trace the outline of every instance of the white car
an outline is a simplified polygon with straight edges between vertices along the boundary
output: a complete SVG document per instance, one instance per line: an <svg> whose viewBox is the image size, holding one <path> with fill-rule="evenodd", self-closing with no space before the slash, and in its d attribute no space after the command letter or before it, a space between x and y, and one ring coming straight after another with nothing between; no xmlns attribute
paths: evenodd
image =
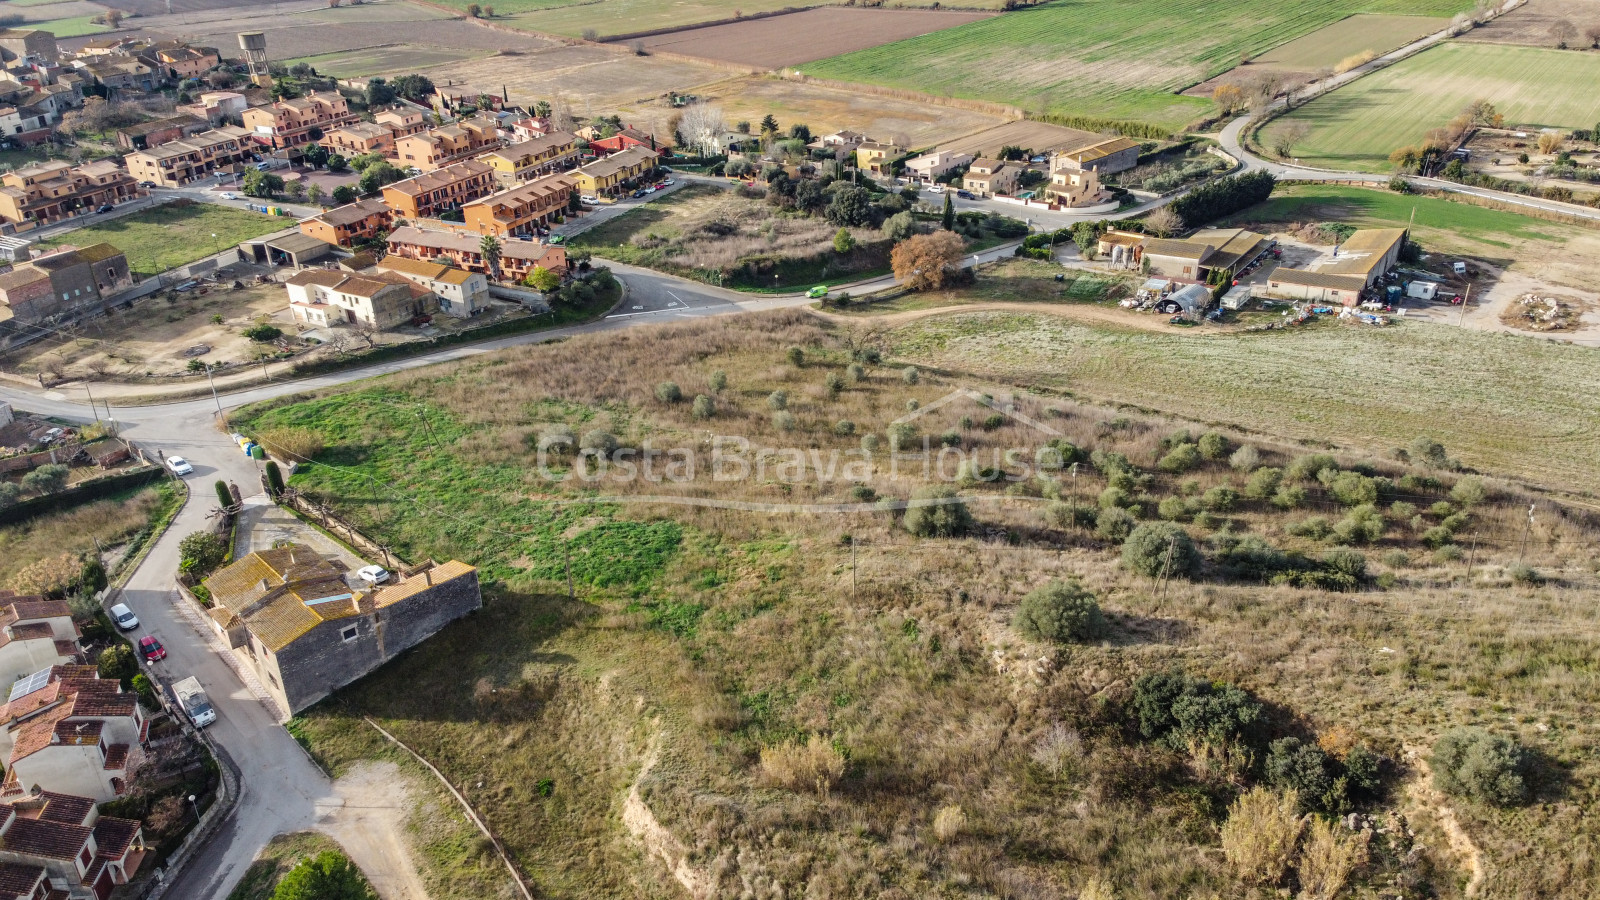
<svg viewBox="0 0 1600 900"><path fill-rule="evenodd" d="M940 194L944 193L946 189L944 185L935 183L929 186L929 191L934 194Z"/></svg>
<svg viewBox="0 0 1600 900"><path fill-rule="evenodd" d="M644 188L644 194L652 194L657 192L658 188L653 185Z"/></svg>
<svg viewBox="0 0 1600 900"><path fill-rule="evenodd" d="M118 628L123 631L130 631L139 627L139 620L129 607L123 604L116 604L109 609L110 616Z"/></svg>
<svg viewBox="0 0 1600 900"><path fill-rule="evenodd" d="M673 179L669 178L664 180L660 183L660 187L668 187L672 186L676 183Z"/></svg>
<svg viewBox="0 0 1600 900"><path fill-rule="evenodd" d="M382 584L388 581L392 575L383 566L375 565L369 565L359 569L356 574L360 579L374 585Z"/></svg>
<svg viewBox="0 0 1600 900"><path fill-rule="evenodd" d="M220 195L222 199L227 200L233 200L237 199L236 195L231 192L222 192Z"/></svg>
<svg viewBox="0 0 1600 900"><path fill-rule="evenodd" d="M584 195L580 197L580 202L585 205L598 205L599 202L597 197L590 195Z"/></svg>
<svg viewBox="0 0 1600 900"><path fill-rule="evenodd" d="M172 456L167 458L166 463L169 469L176 475L182 476L192 474L194 470L191 464L181 456Z"/></svg>

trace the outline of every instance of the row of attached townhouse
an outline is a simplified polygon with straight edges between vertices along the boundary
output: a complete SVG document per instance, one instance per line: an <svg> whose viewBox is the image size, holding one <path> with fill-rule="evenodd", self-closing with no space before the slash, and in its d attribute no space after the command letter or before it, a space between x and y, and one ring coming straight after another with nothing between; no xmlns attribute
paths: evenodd
<svg viewBox="0 0 1600 900"><path fill-rule="evenodd" d="M465 226L481 235L492 235L498 238L520 237L549 226L554 218L565 214L574 192L573 182L567 175L548 175L488 196L463 206Z"/></svg>
<svg viewBox="0 0 1600 900"><path fill-rule="evenodd" d="M467 160L413 178L393 183L383 188L383 200L402 218L434 218L445 212L458 209L496 190L495 170L483 161Z"/></svg>
<svg viewBox="0 0 1600 900"><path fill-rule="evenodd" d="M490 299L488 278L482 274L431 261L418 260L391 254L377 264L377 269L401 275L433 293L436 297L440 313L462 318L474 316L488 308Z"/></svg>
<svg viewBox="0 0 1600 900"><path fill-rule="evenodd" d="M376 152L388 156L394 156L396 141L426 130L427 125L422 112L403 107L377 112L373 122L359 122L328 131L320 143L331 151L348 156L356 156Z"/></svg>
<svg viewBox="0 0 1600 900"><path fill-rule="evenodd" d="M274 149L298 147L314 142L329 131L358 121L358 116L350 110L346 99L335 92L331 94L312 91L306 97L279 101L270 106L245 109L241 115L242 121L255 140ZM318 137L312 137L313 128L317 130Z"/></svg>
<svg viewBox="0 0 1600 900"><path fill-rule="evenodd" d="M63 161L53 161L33 164L0 176L0 219L16 224L28 223L42 225L93 212L104 204L114 205L148 194L116 160L99 160L75 166Z"/></svg>
<svg viewBox="0 0 1600 900"><path fill-rule="evenodd" d="M162 187L175 188L209 177L219 172L231 172L253 155L253 146L247 129L225 126L128 154L125 158L131 176L139 181L148 181Z"/></svg>
<svg viewBox="0 0 1600 900"><path fill-rule="evenodd" d="M659 163L659 155L654 151L635 146L583 165L568 174L573 183L582 194L594 196L607 196L619 194L625 190L624 183L653 171Z"/></svg>
<svg viewBox="0 0 1600 900"><path fill-rule="evenodd" d="M577 135L559 131L517 143L483 155L480 160L491 167L500 183L508 186L567 169L578 159Z"/></svg>
<svg viewBox="0 0 1600 900"><path fill-rule="evenodd" d="M482 116L460 120L397 139L392 158L400 168L412 168L424 173L436 170L456 161L479 155L485 151L501 146L497 124L492 117Z"/></svg>
<svg viewBox="0 0 1600 900"><path fill-rule="evenodd" d="M390 207L381 200L365 199L343 206L334 208L300 222L299 229L302 233L337 246L351 247L355 242L375 239L390 228L394 214Z"/></svg>
<svg viewBox="0 0 1600 900"><path fill-rule="evenodd" d="M444 231L425 230L409 226L395 229L388 238L389 254L425 261L447 261L458 268L487 275L492 274L481 252L481 238L473 235ZM536 266L563 276L569 270L564 246L544 244L536 241L513 239L501 242L498 267L501 280L508 282L523 281Z"/></svg>
<svg viewBox="0 0 1600 900"><path fill-rule="evenodd" d="M100 243L85 248L66 250L29 260L0 275L0 323L14 320L17 324L34 324L87 307L134 284L125 254L110 244Z"/></svg>

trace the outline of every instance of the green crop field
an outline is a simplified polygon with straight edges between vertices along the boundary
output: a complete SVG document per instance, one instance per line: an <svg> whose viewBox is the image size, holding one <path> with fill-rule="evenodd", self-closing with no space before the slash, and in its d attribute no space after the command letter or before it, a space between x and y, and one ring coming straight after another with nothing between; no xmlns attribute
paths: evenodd
<svg viewBox="0 0 1600 900"><path fill-rule="evenodd" d="M489 51L468 51L407 45L336 52L286 60L285 65L304 63L313 67L318 73L336 78L352 78L391 73L411 72L428 67L489 56Z"/></svg>
<svg viewBox="0 0 1600 900"><path fill-rule="evenodd" d="M1512 125L1530 127L1591 128L1600 114L1593 92L1600 83L1600 55L1498 44L1446 43L1315 99L1281 121L1303 121L1311 127L1308 137L1294 147L1294 155L1308 165L1334 169L1383 172L1392 168L1387 158L1395 148L1420 142L1431 128L1442 126L1475 99L1489 99Z"/></svg>
<svg viewBox="0 0 1600 900"><path fill-rule="evenodd" d="M1270 199L1226 220L1224 224L1272 226L1296 223L1343 223L1362 228L1410 227L1417 241L1427 247L1468 252L1510 248L1524 241L1565 242L1575 231L1572 227L1508 212L1441 199L1399 194L1381 190L1333 185L1286 185L1277 187Z"/></svg>
<svg viewBox="0 0 1600 900"><path fill-rule="evenodd" d="M27 27L51 32L57 38L64 38L102 33L109 30L107 26L93 23L92 16L79 16L76 17L29 23Z"/></svg>
<svg viewBox="0 0 1600 900"><path fill-rule="evenodd" d="M491 4L496 14L494 21L517 29L576 37L592 27L601 37L736 18L739 13L747 14L770 12L794 6L792 0L680 0L676 2L661 0L508 0ZM469 4L466 0L441 0L446 4L464 11Z"/></svg>
<svg viewBox="0 0 1600 900"><path fill-rule="evenodd" d="M1229 70L1245 54L1258 55L1359 12L1445 16L1469 7L1460 0L1335 0L1323 3L1246 0L1224 6L1202 0L1058 0L991 19L808 64L804 74L1019 105L1031 111L1120 120L1136 120L1174 128L1209 111L1209 101L1173 93Z"/></svg>

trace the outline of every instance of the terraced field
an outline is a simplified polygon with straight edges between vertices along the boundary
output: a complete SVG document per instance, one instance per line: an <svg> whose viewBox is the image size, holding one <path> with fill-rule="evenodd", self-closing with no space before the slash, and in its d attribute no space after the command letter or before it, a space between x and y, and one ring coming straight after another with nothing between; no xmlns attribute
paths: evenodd
<svg viewBox="0 0 1600 900"><path fill-rule="evenodd" d="M1331 2L1247 0L1225 5L1197 0L1059 0L988 20L807 64L805 74L1015 104L1035 112L1146 122L1173 128L1204 114L1211 107L1206 100L1174 94L1234 67L1242 54L1260 54L1357 13L1448 16L1471 6L1461 0L1335 0Z"/></svg>
<svg viewBox="0 0 1600 900"><path fill-rule="evenodd" d="M1441 45L1318 98L1286 117L1284 121L1303 121L1311 127L1308 138L1293 149L1303 163L1330 169L1383 172L1391 169L1387 156L1397 147L1420 142L1428 130L1442 125L1479 97L1492 101L1510 124L1528 127L1590 128L1600 116L1594 97L1595 85L1600 84L1600 54L1574 52L1485 43L1452 43Z"/></svg>

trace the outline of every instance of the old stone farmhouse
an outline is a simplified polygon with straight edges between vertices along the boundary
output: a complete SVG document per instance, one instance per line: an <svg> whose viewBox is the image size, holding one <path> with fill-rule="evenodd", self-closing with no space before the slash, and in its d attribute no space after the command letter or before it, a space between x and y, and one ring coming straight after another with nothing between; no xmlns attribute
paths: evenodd
<svg viewBox="0 0 1600 900"><path fill-rule="evenodd" d="M353 587L343 567L301 544L251 554L212 575L205 583L215 602L209 614L214 626L288 714L297 713L427 639L454 620L482 606L476 568L461 562L429 563L404 572L396 582L376 587Z"/></svg>

